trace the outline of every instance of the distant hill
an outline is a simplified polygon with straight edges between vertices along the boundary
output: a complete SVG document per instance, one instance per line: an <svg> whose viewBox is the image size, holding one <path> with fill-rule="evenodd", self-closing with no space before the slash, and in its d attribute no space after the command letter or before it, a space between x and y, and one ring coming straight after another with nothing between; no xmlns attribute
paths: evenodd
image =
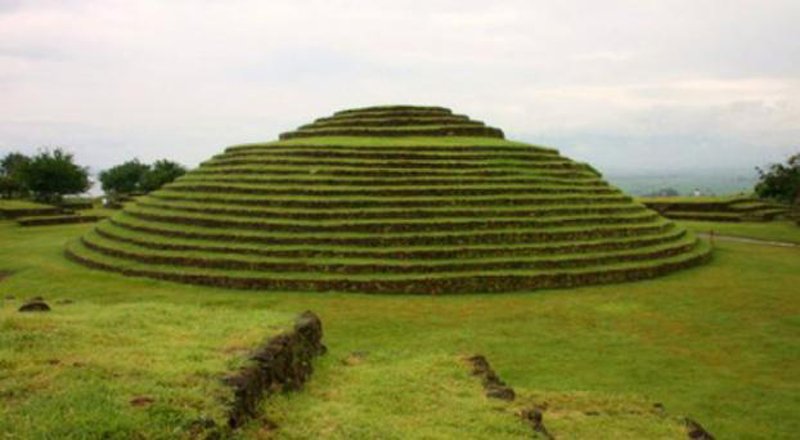
<svg viewBox="0 0 800 440"><path fill-rule="evenodd" d="M692 170L669 172L606 171L603 176L612 184L620 188L627 193L638 196L644 196L655 193L666 188L674 188L682 195L686 196L691 195L698 188L702 195L720 195L747 194L751 193L757 180L757 175L754 169L750 170L738 168L732 169L698 170Z"/></svg>

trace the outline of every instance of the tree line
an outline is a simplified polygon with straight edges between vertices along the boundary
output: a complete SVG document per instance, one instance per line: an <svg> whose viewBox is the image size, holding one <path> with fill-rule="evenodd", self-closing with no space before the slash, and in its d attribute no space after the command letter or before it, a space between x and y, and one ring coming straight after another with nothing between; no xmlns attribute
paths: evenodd
<svg viewBox="0 0 800 440"><path fill-rule="evenodd" d="M65 195L81 194L89 190L92 184L88 168L75 163L74 155L60 148L40 150L37 154L30 156L17 152L7 153L0 161L0 195L4 198L27 198L46 203L60 203ZM155 190L186 173L186 168L175 162L164 159L156 161L152 164L145 164L135 159L102 171L99 176L102 189L108 196L115 197L135 193L145 193Z"/></svg>
<svg viewBox="0 0 800 440"><path fill-rule="evenodd" d="M99 177L103 191L107 194L113 196L119 195L151 192L172 181L186 173L186 169L178 163L163 159L155 162L151 165L142 163L135 159L100 172Z"/></svg>

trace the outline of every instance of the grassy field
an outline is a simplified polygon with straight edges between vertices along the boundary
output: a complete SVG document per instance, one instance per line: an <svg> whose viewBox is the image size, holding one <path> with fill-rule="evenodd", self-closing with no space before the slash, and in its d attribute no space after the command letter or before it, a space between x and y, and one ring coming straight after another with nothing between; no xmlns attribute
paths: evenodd
<svg viewBox="0 0 800 440"><path fill-rule="evenodd" d="M125 279L112 279L95 272L75 273L71 264L65 265L59 249L67 237L82 230L87 226L21 228L10 222L1 222L0 270L7 278L0 282L0 293L3 299L0 319L0 438L100 438L106 436L117 438L172 438L177 433L192 431L192 423L207 418L224 421L226 405L233 395L220 379L241 365L252 348L290 325L293 314L248 306L240 301L233 308L223 297L211 298L201 294L191 297L173 296L173 286L167 284L130 282ZM16 310L28 297L42 296L54 310L48 313L22 314ZM184 287L180 290L190 295L193 289Z"/></svg>
<svg viewBox="0 0 800 440"><path fill-rule="evenodd" d="M286 324L293 315L309 308L322 316L329 350L303 392L276 397L264 405L264 417L244 427L241 436L291 438L518 438L531 433L512 413L526 404L546 405L545 424L557 438L684 438L678 416L692 416L719 438L794 438L800 427L800 382L795 374L800 368L800 251L719 241L711 264L646 282L531 293L436 297L230 291L118 276L85 268L63 258L64 243L90 230L91 224L22 229L7 221L0 225L0 295L16 297L3 303L0 327L0 430L5 438L171 438L189 435L192 420L220 413L225 392L218 379L236 366L249 348ZM498 372L521 396L515 404L484 399L478 381L470 375L463 356L484 353ZM23 298L38 295L50 300L55 310L45 315L22 315L15 311ZM151 397L154 403L139 407L130 403L138 397ZM664 404L666 416L653 408L656 403Z"/></svg>

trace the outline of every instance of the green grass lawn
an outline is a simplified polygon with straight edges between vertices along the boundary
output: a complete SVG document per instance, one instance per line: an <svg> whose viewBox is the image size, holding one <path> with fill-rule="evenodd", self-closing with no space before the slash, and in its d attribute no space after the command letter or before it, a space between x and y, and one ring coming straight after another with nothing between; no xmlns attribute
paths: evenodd
<svg viewBox="0 0 800 440"><path fill-rule="evenodd" d="M790 242L800 244L800 226L793 222L789 221L757 222L716 222L700 221L678 220L676 221L691 230L698 233L708 233L712 231L717 234L762 240Z"/></svg>
<svg viewBox="0 0 800 440"><path fill-rule="evenodd" d="M546 405L545 424L557 438L686 438L677 417L692 416L719 438L794 438L800 427L800 383L795 372L800 371L800 250L719 241L711 264L645 282L530 293L435 297L233 291L130 278L84 268L63 258L64 244L91 229L91 224L20 229L11 222L0 222L0 272L12 273L0 282L0 295L17 297L4 302L0 319L0 430L6 438L172 438L185 436L192 420L221 413L225 391L218 378L238 365L248 349L285 325L297 313L310 308L322 316L329 353L317 362L317 370L303 392L275 397L264 404L264 417L244 426L243 437L323 438L518 438L531 432L513 413L526 404ZM484 398L478 380L470 376L463 356L484 353L502 378L521 395L516 403L502 403ZM47 315L22 315L15 311L21 299L39 294L49 300L55 309ZM137 407L129 403L138 396L153 397L153 404ZM663 403L667 416L652 410L655 403ZM56 304L59 299L73 299L73 304ZM774 223L756 225L770 230Z"/></svg>
<svg viewBox="0 0 800 440"><path fill-rule="evenodd" d="M60 227L20 228L9 222L0 222L0 268L8 277L0 283L0 294L3 300L0 310L0 438L174 438L175 434L189 430L193 422L207 417L225 423L226 403L232 399L232 392L220 379L242 365L251 349L290 325L294 315L261 307L248 307L247 302L239 302L233 307L202 294L191 297L173 296L173 285L115 279L98 272L74 272L75 267L64 263L59 249L65 239L86 227ZM16 311L31 296L43 296L53 309L50 313L23 314ZM153 400L142 405L135 404L136 399ZM194 289L182 287L184 294Z"/></svg>

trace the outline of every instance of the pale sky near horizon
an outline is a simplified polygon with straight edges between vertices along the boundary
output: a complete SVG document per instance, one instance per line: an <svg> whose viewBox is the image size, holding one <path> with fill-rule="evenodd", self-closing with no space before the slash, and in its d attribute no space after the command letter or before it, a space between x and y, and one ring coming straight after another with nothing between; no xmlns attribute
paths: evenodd
<svg viewBox="0 0 800 440"><path fill-rule="evenodd" d="M146 162L165 157L193 166L231 144L276 139L279 133L343 108L390 103L443 105L505 130L508 138L553 146L569 157L590 162L601 170L673 171L678 169L749 168L784 159L800 149L800 1L672 0L550 1L329 1L187 1L0 0L0 154L17 150L32 154L41 146L63 146L96 170L136 157Z"/></svg>

